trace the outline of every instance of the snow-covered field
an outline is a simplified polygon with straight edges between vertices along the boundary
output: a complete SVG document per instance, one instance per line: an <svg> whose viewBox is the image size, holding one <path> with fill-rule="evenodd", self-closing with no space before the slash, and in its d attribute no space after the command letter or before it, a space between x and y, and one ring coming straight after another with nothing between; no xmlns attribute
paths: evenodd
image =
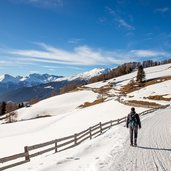
<svg viewBox="0 0 171 171"><path fill-rule="evenodd" d="M24 121L20 122L16 122L11 124L2 124L0 127L0 146L1 150L0 157L1 157L15 153L23 152L23 147L27 145L33 145L37 143L45 142L51 140L74 134L81 131L86 129L100 122L104 122L120 118L126 116L130 110L130 107L119 103L119 102L112 100L105 102L97 105L82 109L75 109L75 111L71 111L67 113L51 117L42 118L38 119ZM140 112L146 110L143 108L137 108L137 112ZM4 147L6 148L1 148Z"/></svg>
<svg viewBox="0 0 171 171"><path fill-rule="evenodd" d="M113 82L113 83L117 84L115 86L115 88L119 88L118 89L122 86L127 84L131 81L130 80L134 79L135 80L137 73L137 71L118 77L115 78L107 81L105 82L99 82L87 85L87 87L95 88L99 88ZM162 65L153 67L145 68L144 70L146 75L146 79L152 79L160 77L169 76L171 76L171 64L164 64L166 65Z"/></svg>
<svg viewBox="0 0 171 171"><path fill-rule="evenodd" d="M30 107L21 109L17 111L17 119L19 122L8 124L0 124L0 158L17 153L23 152L24 145L32 145L71 135L86 129L95 124L120 118L126 116L129 112L131 107L121 104L116 100L116 96L107 98L105 102L85 108L77 107L86 102L92 102L98 98L98 93L94 93L90 88L99 88L113 82L113 89L109 92L114 95L118 94L118 90L136 76L136 72L112 79L105 82L100 82L88 85L89 90L82 90L57 96L41 101ZM49 171L57 170L62 171L74 170L72 171L83 171L112 170L112 166L116 156L125 152L124 144L127 144L128 134L128 130L122 125L114 127L104 134L90 141L83 142L82 144L69 150L64 151L53 155L43 155L32 159L31 162L8 170L14 170ZM171 81L165 81L165 82L152 85L128 95L134 97L131 99L143 99L145 97L152 95L160 95L167 94L167 97L171 97ZM171 76L171 64L158 66L145 69L146 77L148 79L166 76ZM136 107L138 113L148 109ZM30 119L40 116L45 116L50 115L53 117L49 117L34 119ZM168 104L171 102L161 102L161 104ZM162 145L160 143L157 148ZM118 166L116 166L118 170Z"/></svg>
<svg viewBox="0 0 171 171"><path fill-rule="evenodd" d="M154 96L156 95L160 95L166 98L171 98L171 80L167 80L169 81L162 82L157 84L151 85L147 87L141 89L135 92L129 93L125 99L127 100L131 99L132 100L141 100L145 101L156 102L160 104L165 105L171 102L159 100L153 100L145 99L145 98L150 96L150 95Z"/></svg>
<svg viewBox="0 0 171 171"><path fill-rule="evenodd" d="M92 102L97 99L98 94L91 91L86 91L78 91L57 96L47 99L43 100L29 108L22 108L17 112L18 114L18 120L24 120L32 118L35 118L39 116L46 116L48 115L53 116L62 115L75 110L82 104L85 102Z"/></svg>
<svg viewBox="0 0 171 171"><path fill-rule="evenodd" d="M55 170L64 171L96 171L105 166L112 164L113 159L114 155L118 153L119 151L123 151L123 145L126 140L126 139L128 132L125 127L121 126L118 126L114 128L107 132L103 135L89 141L89 140L84 142L80 145L68 150L55 154L49 154L45 156L39 156L32 160L28 163L8 170L12 171L16 171L20 170L24 171L28 170L35 171L57 171Z"/></svg>
<svg viewBox="0 0 171 171"><path fill-rule="evenodd" d="M145 98L150 96L151 95L166 95L163 97L170 98L171 96L171 81L169 80L163 82L146 87L134 92L127 94L127 96L126 97L122 97L122 99L127 100L140 100L152 102L156 102L161 105L170 104L171 102L165 101L147 100ZM121 87L129 83L131 79L132 80L136 80L136 76L137 72L136 70L135 72L112 79L105 82L100 82L87 85L87 87L94 88L99 88L103 86L105 86L109 84L113 84L113 87L114 89L110 91L113 94L118 94L118 91L116 90L120 90ZM157 66L144 69L146 75L146 79L154 79L162 77L171 76L171 64L167 64L165 65Z"/></svg>
<svg viewBox="0 0 171 171"><path fill-rule="evenodd" d="M107 132L96 138L90 141L86 141L80 145L66 151L54 154L49 154L42 156L37 157L30 162L26 164L18 166L8 170L11 171L16 171L20 170L25 171L29 170L34 171L75 171L124 171L128 170L133 171L150 171L148 170L157 171L169 171L171 164L170 152L171 150L170 145L171 137L171 133L169 129L167 129L171 127L171 117L170 112L171 108L168 109L160 110L148 115L141 118L142 122L142 128L143 129L139 130L138 145L137 147L130 147L129 142L129 130L123 126L124 124L119 125L112 128Z"/></svg>

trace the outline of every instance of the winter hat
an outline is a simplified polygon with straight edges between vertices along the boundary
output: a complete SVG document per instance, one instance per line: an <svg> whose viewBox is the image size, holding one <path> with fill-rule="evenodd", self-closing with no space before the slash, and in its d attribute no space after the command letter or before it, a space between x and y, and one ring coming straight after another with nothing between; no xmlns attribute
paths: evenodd
<svg viewBox="0 0 171 171"><path fill-rule="evenodd" d="M133 108L132 106L131 111L133 111L134 113L135 109L134 106Z"/></svg>

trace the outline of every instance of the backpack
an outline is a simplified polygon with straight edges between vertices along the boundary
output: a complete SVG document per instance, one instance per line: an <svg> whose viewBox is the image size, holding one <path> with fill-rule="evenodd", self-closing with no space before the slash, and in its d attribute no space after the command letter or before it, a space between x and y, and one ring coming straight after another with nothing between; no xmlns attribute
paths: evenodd
<svg viewBox="0 0 171 171"><path fill-rule="evenodd" d="M136 115L136 113L131 114L133 113L131 113L129 117L129 125L132 129L133 128L138 126L138 121Z"/></svg>

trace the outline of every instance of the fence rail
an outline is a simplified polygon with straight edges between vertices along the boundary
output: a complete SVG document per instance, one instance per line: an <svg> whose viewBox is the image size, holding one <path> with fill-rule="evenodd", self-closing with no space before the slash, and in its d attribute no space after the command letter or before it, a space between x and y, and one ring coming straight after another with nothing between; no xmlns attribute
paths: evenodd
<svg viewBox="0 0 171 171"><path fill-rule="evenodd" d="M76 134L69 136L57 139L42 143L33 145L31 146L25 146L24 148L24 152L22 153L16 154L9 156L1 158L0 159L0 163L5 163L10 161L17 160L16 162L11 164L8 164L2 167L0 167L0 170L3 170L19 165L30 161L30 158L32 158L45 153L52 151L55 153L71 148L79 144L88 139L91 139L103 133L108 129L109 129L113 126L126 122L127 117L123 117L116 120L112 120L104 123L101 123L101 122L91 127ZM155 111L159 109L162 109L167 107L170 105L165 105L167 106L163 106L147 110L139 114L141 116L142 116ZM45 148L46 146L46 149L43 149L39 151L33 152L38 149ZM24 160L20 161L18 161L19 158L24 158ZM34 152L31 154L29 153Z"/></svg>
<svg viewBox="0 0 171 171"><path fill-rule="evenodd" d="M9 118L14 116L15 115L15 111L14 113L12 112L9 113L2 116L0 116L0 120L8 119Z"/></svg>

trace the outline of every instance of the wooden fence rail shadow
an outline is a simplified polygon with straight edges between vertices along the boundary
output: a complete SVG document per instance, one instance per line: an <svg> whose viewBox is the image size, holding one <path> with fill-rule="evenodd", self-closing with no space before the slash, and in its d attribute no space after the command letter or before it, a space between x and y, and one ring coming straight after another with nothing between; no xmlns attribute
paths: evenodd
<svg viewBox="0 0 171 171"><path fill-rule="evenodd" d="M1 166L2 165L4 166L0 167L0 171L3 170L25 163L30 161L30 159L37 156L51 151L54 153L60 152L76 146L88 139L91 139L100 135L112 127L121 123L126 122L127 117L123 117L118 119L109 121L104 123L101 123L101 122L87 129L73 135L72 135L65 137L56 139L46 142L29 146L25 146L24 148L24 152L1 158L0 159ZM170 105L166 105L166 106L159 107L148 110L145 111L139 114L141 116L146 115L159 109L163 109L169 106ZM14 161L14 163L10 163L8 162ZM5 165L4 163L8 163L8 164ZM18 160L21 159L22 157L22 160Z"/></svg>

